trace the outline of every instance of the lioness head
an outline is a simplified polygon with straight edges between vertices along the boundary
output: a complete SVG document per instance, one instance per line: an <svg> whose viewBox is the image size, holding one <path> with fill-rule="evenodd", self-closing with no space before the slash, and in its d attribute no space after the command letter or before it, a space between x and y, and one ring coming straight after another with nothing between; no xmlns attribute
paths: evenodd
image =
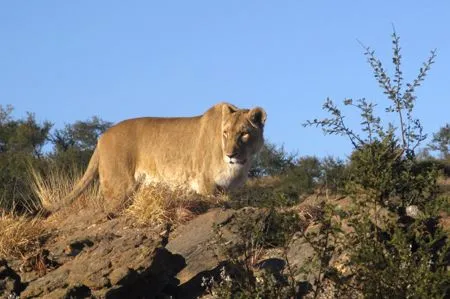
<svg viewBox="0 0 450 299"><path fill-rule="evenodd" d="M239 109L236 107L228 104L224 104L222 112L222 142L223 158L226 163L238 166L246 164L261 148L264 142L263 135L263 129L266 118L266 113L262 108L257 107L250 110L246 109Z"/></svg>

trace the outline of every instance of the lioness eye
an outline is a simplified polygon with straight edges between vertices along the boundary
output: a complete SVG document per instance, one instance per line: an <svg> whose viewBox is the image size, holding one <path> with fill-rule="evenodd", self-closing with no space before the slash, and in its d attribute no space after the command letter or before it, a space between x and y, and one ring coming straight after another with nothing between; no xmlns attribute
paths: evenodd
<svg viewBox="0 0 450 299"><path fill-rule="evenodd" d="M223 133L223 137L226 138L228 137L228 135L227 131L224 131Z"/></svg>
<svg viewBox="0 0 450 299"><path fill-rule="evenodd" d="M250 137L248 133L244 133L241 137L242 142L247 142L249 138Z"/></svg>

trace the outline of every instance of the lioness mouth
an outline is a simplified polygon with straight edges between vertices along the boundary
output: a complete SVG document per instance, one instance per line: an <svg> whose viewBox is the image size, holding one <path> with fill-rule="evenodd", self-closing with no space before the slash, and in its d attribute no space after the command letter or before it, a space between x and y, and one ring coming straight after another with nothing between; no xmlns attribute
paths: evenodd
<svg viewBox="0 0 450 299"><path fill-rule="evenodd" d="M241 165L245 164L247 160L246 159L242 160L238 160L232 161L231 159L229 163L232 164L241 164Z"/></svg>

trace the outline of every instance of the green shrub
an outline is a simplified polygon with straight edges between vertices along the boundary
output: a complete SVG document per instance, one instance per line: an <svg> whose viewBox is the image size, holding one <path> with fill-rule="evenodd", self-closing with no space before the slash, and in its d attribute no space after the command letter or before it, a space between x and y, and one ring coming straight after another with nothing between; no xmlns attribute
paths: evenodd
<svg viewBox="0 0 450 299"><path fill-rule="evenodd" d="M417 77L410 83L404 84L401 61L399 38L394 31L392 36L394 73L392 77L387 74L381 62L370 48L365 47L365 54L372 69L375 78L390 102L385 111L398 116L398 123L384 123L380 117L375 116L375 105L362 98L355 103L350 99L344 100L344 105L358 108L361 116L361 130L356 130L347 126L343 112L328 98L322 108L331 114L331 118L309 121L304 125L321 127L326 134L339 134L347 137L354 147L348 166L348 179L345 184L347 194L351 196L353 204L349 212L335 215L342 223L346 223L347 229L344 233L340 229L333 230L334 238L344 240L342 251L350 255L343 265L346 271L336 272L334 276L324 276L315 283L321 285L327 280L333 281L336 289L347 293L345 297L358 293L367 298L443 298L449 295L449 279L447 267L450 254L448 236L438 224L439 214L443 207L437 192L437 180L438 172L435 165L426 165L417 160L415 152L426 136L419 120L412 118L416 99L415 90L421 85L435 58L434 50L420 69ZM318 258L322 268L330 268L328 257L322 257L319 253ZM333 249L336 244L325 244L322 252ZM418 210L414 215L408 215L408 208ZM313 297L318 296L317 287ZM327 222L322 221L322 226L326 226Z"/></svg>
<svg viewBox="0 0 450 299"><path fill-rule="evenodd" d="M332 193L341 193L345 192L345 183L347 182L349 175L349 171L347 166L345 162L338 158L329 157L322 158L321 163L321 177L319 181L320 185Z"/></svg>
<svg viewBox="0 0 450 299"><path fill-rule="evenodd" d="M52 124L47 121L40 123L36 121L34 114L28 113L25 118L13 119L11 115L13 110L12 106L0 106L0 209L34 213L40 208L40 204L33 191L30 182L32 181L30 171L32 169L39 173L47 173L52 169L68 171L68 169L85 169L95 147L98 136L106 130L111 124L96 117L86 121L79 121L65 127L64 129L51 132Z"/></svg>
<svg viewBox="0 0 450 299"><path fill-rule="evenodd" d="M279 147L269 142L265 142L265 143L262 149L257 155L249 172L249 177L254 177L271 176L280 175L285 173L294 166L295 154L287 153L283 146Z"/></svg>
<svg viewBox="0 0 450 299"><path fill-rule="evenodd" d="M0 209L10 210L14 208L22 211L27 210L32 211L37 208L32 198L32 192L29 183L29 175L28 170L32 167L38 168L43 167L45 163L43 159L44 154L43 149L49 134L52 124L48 122L38 123L35 118L34 114L28 113L26 117L22 119L12 119L11 114L13 110L12 105L5 108L0 105Z"/></svg>
<svg viewBox="0 0 450 299"><path fill-rule="evenodd" d="M438 224L436 216L424 214L421 218L415 220L406 216L389 218L375 213L376 218L372 217L374 210L364 202L360 201L360 205L354 209L347 221L354 231L346 234L345 251L349 252L350 258L346 266L350 269L353 278L349 283L350 289L354 288L359 289L366 298L381 298L385 297L400 298L442 298L448 290L449 277L447 271L448 258L450 253L447 235Z"/></svg>
<svg viewBox="0 0 450 299"><path fill-rule="evenodd" d="M433 134L433 138L429 145L428 146L430 150L435 151L439 151L440 155L443 160L447 160L450 159L450 124L446 124L445 126L441 127L439 131L438 132Z"/></svg>
<svg viewBox="0 0 450 299"><path fill-rule="evenodd" d="M99 136L113 124L103 120L95 116L85 121L77 121L72 124L68 124L62 129L57 129L51 136L51 141L53 144L53 150L49 155L49 157L52 161L54 166L64 168L62 169L79 168L84 169L86 168L96 146Z"/></svg>
<svg viewBox="0 0 450 299"><path fill-rule="evenodd" d="M413 157L402 157L403 151L397 143L391 136L387 136L382 142L375 141L370 144L366 144L353 152L350 158L349 168L350 178L347 184L347 191L351 194L355 194L357 189L361 189L370 192L380 205L394 209L403 209L410 205L417 205L421 207L435 196L437 189L436 181L438 173L433 164L428 167L417 162Z"/></svg>
<svg viewBox="0 0 450 299"><path fill-rule="evenodd" d="M429 169L427 170L433 169L437 170L440 174L446 177L450 177L450 158L446 159L438 159L431 157L425 157L427 158L417 160L417 167L422 170Z"/></svg>

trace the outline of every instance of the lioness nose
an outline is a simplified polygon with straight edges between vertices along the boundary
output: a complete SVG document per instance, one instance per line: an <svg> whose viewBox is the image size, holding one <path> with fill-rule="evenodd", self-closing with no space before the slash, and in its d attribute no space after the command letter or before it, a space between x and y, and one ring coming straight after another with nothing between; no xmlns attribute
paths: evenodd
<svg viewBox="0 0 450 299"><path fill-rule="evenodd" d="M227 154L226 154L229 158L233 158L233 157L237 156L237 152L233 152L235 153Z"/></svg>

